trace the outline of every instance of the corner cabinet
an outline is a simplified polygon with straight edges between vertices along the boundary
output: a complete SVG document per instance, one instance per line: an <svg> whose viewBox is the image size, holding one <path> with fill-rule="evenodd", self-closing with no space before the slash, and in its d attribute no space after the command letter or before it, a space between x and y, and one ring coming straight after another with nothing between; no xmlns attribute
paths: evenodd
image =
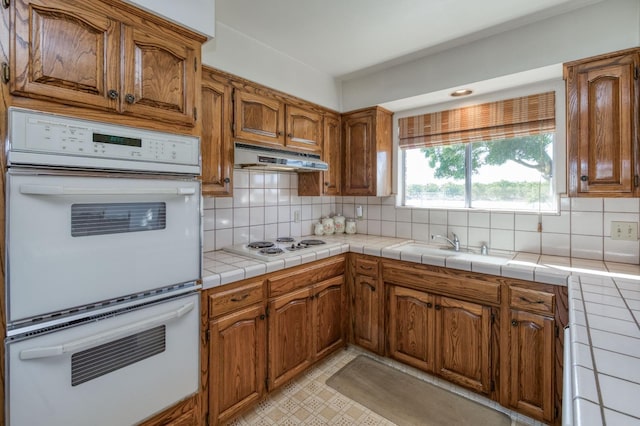
<svg viewBox="0 0 640 426"><path fill-rule="evenodd" d="M200 49L204 38L124 3L108 3L97 0L84 1L70 0L16 0L11 3L12 30L11 34L10 89L12 94L102 110L135 117L193 127L196 122L196 104L200 64Z"/></svg>
<svg viewBox="0 0 640 426"><path fill-rule="evenodd" d="M328 165L328 171L320 172L304 172L298 174L298 196L336 196L341 195L341 176L342 170L341 131L340 118L338 115L326 114L323 121L323 146L322 151L323 159Z"/></svg>
<svg viewBox="0 0 640 426"><path fill-rule="evenodd" d="M392 178L391 172L392 164L392 113L380 107L374 107L347 113L342 115L343 131L342 141L343 163L343 175L342 196L387 196L391 194Z"/></svg>
<svg viewBox="0 0 640 426"><path fill-rule="evenodd" d="M233 162L232 117L232 86L223 79L218 78L214 70L203 67L202 72L201 99L201 148L202 170L202 193L206 196L232 196Z"/></svg>
<svg viewBox="0 0 640 426"><path fill-rule="evenodd" d="M567 93L568 190L570 196L617 197L640 196L639 182L640 168L639 162L638 127L639 86L638 71L640 64L640 49L631 49L564 64L564 77L566 81Z"/></svg>

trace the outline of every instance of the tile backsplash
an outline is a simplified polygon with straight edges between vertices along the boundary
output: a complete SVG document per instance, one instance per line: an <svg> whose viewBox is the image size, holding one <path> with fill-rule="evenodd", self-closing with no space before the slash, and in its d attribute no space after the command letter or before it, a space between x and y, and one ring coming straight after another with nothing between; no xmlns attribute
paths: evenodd
<svg viewBox="0 0 640 426"><path fill-rule="evenodd" d="M640 263L640 241L611 240L611 221L640 222L640 198L561 198L561 214L549 214L454 210L416 209L395 206L396 197L298 197L297 192L297 173L234 170L234 197L204 198L204 247L206 251L219 249L225 246L281 236L302 236L312 234L312 225L324 216L340 213L347 217L355 217L356 206L362 206L363 218L357 221L357 232L378 235L428 241L431 234L458 235L463 247L478 248L485 242L490 249L525 252L637 264Z"/></svg>

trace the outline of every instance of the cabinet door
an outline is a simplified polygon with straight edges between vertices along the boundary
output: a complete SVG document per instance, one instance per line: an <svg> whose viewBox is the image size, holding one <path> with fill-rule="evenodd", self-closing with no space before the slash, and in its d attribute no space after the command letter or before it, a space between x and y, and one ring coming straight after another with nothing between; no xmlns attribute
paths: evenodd
<svg viewBox="0 0 640 426"><path fill-rule="evenodd" d="M380 328L380 294L378 281L373 278L362 275L356 275L354 280L353 303L352 307L354 343L364 348L377 353L381 352L379 336Z"/></svg>
<svg viewBox="0 0 640 426"><path fill-rule="evenodd" d="M264 307L259 305L224 316L210 322L209 367L210 384L209 401L209 407L212 425L228 419L241 410L259 400L265 392L264 386L266 374L265 351L266 341L266 324Z"/></svg>
<svg viewBox="0 0 640 426"><path fill-rule="evenodd" d="M323 193L327 196L336 196L341 194L341 169L342 165L341 150L341 135L340 120L331 116L325 116L324 121L323 144L323 160L329 164L329 171L322 172L323 178Z"/></svg>
<svg viewBox="0 0 640 426"><path fill-rule="evenodd" d="M311 317L310 288L303 289L278 297L269 302L269 347L268 351L269 359L269 391L285 383L300 372L306 369L312 362L310 325Z"/></svg>
<svg viewBox="0 0 640 426"><path fill-rule="evenodd" d="M103 15L75 2L59 0L17 0L12 3L14 10L12 45L15 49L11 56L11 91L15 94L56 100L71 104L87 106L110 110L116 110L118 106L120 55L120 30L119 23Z"/></svg>
<svg viewBox="0 0 640 426"><path fill-rule="evenodd" d="M373 173L375 172L374 157L375 143L373 131L373 117L369 115L351 118L347 118L344 123L344 135L343 139L344 159L344 182L343 195L369 195L376 196L376 190L374 186L375 180Z"/></svg>
<svg viewBox="0 0 640 426"><path fill-rule="evenodd" d="M142 28L123 25L123 52L124 64L122 73L123 89L120 97L122 112L151 119L193 126L195 122L195 103L199 62L200 45L165 29L161 31L154 27Z"/></svg>
<svg viewBox="0 0 640 426"><path fill-rule="evenodd" d="M232 90L230 86L208 79L206 69L204 69L201 91L201 123L202 191L203 195L218 196L232 196L233 145L231 135L231 125L232 115L231 98Z"/></svg>
<svg viewBox="0 0 640 426"><path fill-rule="evenodd" d="M491 387L491 308L478 304L445 297L437 297L435 307L436 313L435 368L437 374L449 380L484 394L490 394Z"/></svg>
<svg viewBox="0 0 640 426"><path fill-rule="evenodd" d="M434 369L433 361L434 357L434 320L433 297L427 293L398 286L389 286L389 294L387 334L389 355L400 361L431 373Z"/></svg>
<svg viewBox="0 0 640 426"><path fill-rule="evenodd" d="M312 332L314 361L321 358L344 344L344 293L343 288L344 276L338 276L315 285L312 290L313 310Z"/></svg>
<svg viewBox="0 0 640 426"><path fill-rule="evenodd" d="M592 195L596 196L611 195L632 195L636 189L633 178L636 174L636 137L635 130L637 119L637 89L634 78L634 73L638 63L638 53L579 64L569 71L568 91L569 123L568 141L569 145L569 186L571 195Z"/></svg>
<svg viewBox="0 0 640 426"><path fill-rule="evenodd" d="M305 109L289 105L286 106L286 134L285 145L291 148L318 153L322 152L322 115Z"/></svg>
<svg viewBox="0 0 640 426"><path fill-rule="evenodd" d="M284 130L284 106L279 100L237 90L234 93L235 112L234 117L234 136L237 138L255 142L268 146L277 146L282 147L285 145Z"/></svg>
<svg viewBox="0 0 640 426"><path fill-rule="evenodd" d="M553 388L554 322L553 318L511 309L510 356L510 405L521 412L534 418L549 422L553 420L553 404L554 392Z"/></svg>

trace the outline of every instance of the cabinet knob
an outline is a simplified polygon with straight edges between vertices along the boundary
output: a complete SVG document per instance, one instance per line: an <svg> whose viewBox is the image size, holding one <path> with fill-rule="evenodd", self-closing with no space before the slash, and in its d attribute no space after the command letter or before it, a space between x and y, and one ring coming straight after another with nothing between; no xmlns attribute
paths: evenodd
<svg viewBox="0 0 640 426"><path fill-rule="evenodd" d="M135 96L131 94L126 94L125 97L125 101L130 104L133 104L135 101Z"/></svg>
<svg viewBox="0 0 640 426"><path fill-rule="evenodd" d="M430 308L434 305L430 302L427 303L427 308Z"/></svg>
<svg viewBox="0 0 640 426"><path fill-rule="evenodd" d="M329 182L325 182L324 185L328 187L329 186Z"/></svg>
<svg viewBox="0 0 640 426"><path fill-rule="evenodd" d="M283 132L281 131L277 131L277 135L279 136L283 135Z"/></svg>
<svg viewBox="0 0 640 426"><path fill-rule="evenodd" d="M516 320L512 320L511 323L512 326L518 326L519 324L520 323Z"/></svg>
<svg viewBox="0 0 640 426"><path fill-rule="evenodd" d="M230 178L226 177L223 179L223 182L228 184L229 182L230 184Z"/></svg>
<svg viewBox="0 0 640 426"><path fill-rule="evenodd" d="M107 94L110 99L116 99L120 96L119 95L118 91L112 89L108 91Z"/></svg>
<svg viewBox="0 0 640 426"><path fill-rule="evenodd" d="M584 182L588 181L588 177L586 175L582 175L584 176L581 176L580 180Z"/></svg>
<svg viewBox="0 0 640 426"><path fill-rule="evenodd" d="M259 316L260 320L263 320L267 317L263 314Z"/></svg>
<svg viewBox="0 0 640 426"><path fill-rule="evenodd" d="M436 310L440 310L441 309L441 305L437 304L436 303L435 308Z"/></svg>
<svg viewBox="0 0 640 426"><path fill-rule="evenodd" d="M287 136L289 138L293 138L293 134L292 133L288 133Z"/></svg>

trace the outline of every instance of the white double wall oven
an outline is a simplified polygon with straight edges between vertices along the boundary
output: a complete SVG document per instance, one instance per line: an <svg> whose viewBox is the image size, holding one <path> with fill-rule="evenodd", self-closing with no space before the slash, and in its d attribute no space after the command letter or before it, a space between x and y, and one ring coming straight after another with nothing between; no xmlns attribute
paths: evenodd
<svg viewBox="0 0 640 426"><path fill-rule="evenodd" d="M201 215L199 138L101 123L22 109L9 108L8 169L6 180L6 361L6 424L13 426L31 424L66 425L133 425L197 392L199 381L199 295L201 268Z"/></svg>

